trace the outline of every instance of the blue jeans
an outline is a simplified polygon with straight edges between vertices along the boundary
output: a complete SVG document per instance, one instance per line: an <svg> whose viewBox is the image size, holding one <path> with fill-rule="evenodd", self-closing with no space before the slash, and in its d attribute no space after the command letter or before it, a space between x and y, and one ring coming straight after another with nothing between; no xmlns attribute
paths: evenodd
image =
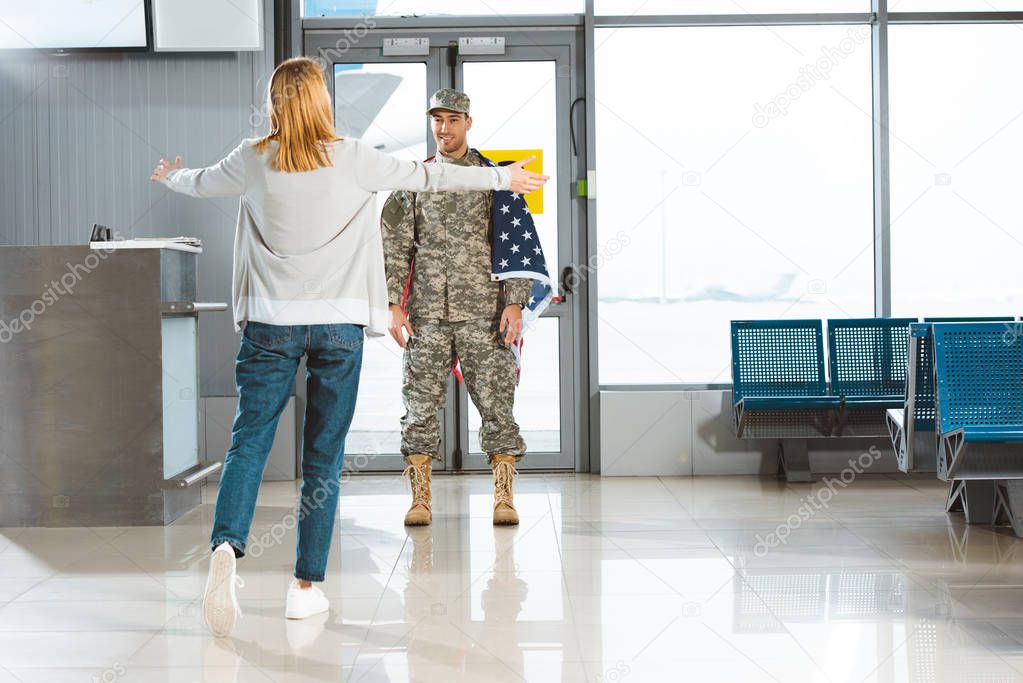
<svg viewBox="0 0 1023 683"><path fill-rule="evenodd" d="M306 355L307 402L304 422L301 503L296 513L298 533L295 577L307 581L323 581L338 507L338 503L345 439L353 417L362 361L364 335L362 327L350 324L327 324L296 326L280 326L250 321L245 326L236 363L236 382L239 394L239 404L232 431L232 443L224 461L216 503L211 549L226 541L233 547L236 557L244 556L260 483L279 420L289 398L300 359ZM285 516L280 521L280 533L269 532L265 538L253 539L263 545L278 542L285 529L296 527L296 521Z"/></svg>

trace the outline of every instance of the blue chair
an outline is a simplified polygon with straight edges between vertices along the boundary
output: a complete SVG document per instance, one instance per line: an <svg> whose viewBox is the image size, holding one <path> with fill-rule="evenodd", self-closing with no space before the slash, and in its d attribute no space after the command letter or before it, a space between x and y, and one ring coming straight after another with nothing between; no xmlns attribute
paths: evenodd
<svg viewBox="0 0 1023 683"><path fill-rule="evenodd" d="M1003 323L937 323L933 325L937 460L938 477L947 481L995 482L989 517L983 513L989 496L965 501L975 514L968 515L969 521L976 523L989 518L993 523L1007 517L1017 536L1023 536L1023 339L1014 328Z"/></svg>
<svg viewBox="0 0 1023 683"><path fill-rule="evenodd" d="M866 319L828 319L829 365L832 395L842 396L848 406L885 410L903 405L906 373L906 351L910 324L918 323L916 318L870 318Z"/></svg>
<svg viewBox="0 0 1023 683"><path fill-rule="evenodd" d="M933 433L935 429L933 348L932 323L941 322L1010 322L1014 319L1010 316L994 317L926 317L923 323L910 323L907 343L904 402L901 407L886 410L886 421L896 454L899 469L904 472L919 471L933 471L936 465L933 449L929 449L929 457L920 462L916 460L917 440L916 434L922 432Z"/></svg>

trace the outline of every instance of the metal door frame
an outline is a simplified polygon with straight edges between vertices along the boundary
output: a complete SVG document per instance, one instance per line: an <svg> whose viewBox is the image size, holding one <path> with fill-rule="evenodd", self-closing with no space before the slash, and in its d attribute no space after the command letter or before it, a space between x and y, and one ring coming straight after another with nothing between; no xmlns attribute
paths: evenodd
<svg viewBox="0 0 1023 683"><path fill-rule="evenodd" d="M563 192L570 191L573 186L571 148L568 126L558 126L557 122L567 121L572 100L572 34L562 33L561 43L509 45L511 36L506 35L506 50L502 55L459 55L455 61L455 87L461 89L464 81L463 64L471 63L553 61L555 65L556 131L557 162ZM569 300L552 303L542 317L559 319L559 397L561 436L561 449L558 453L529 451L518 467L522 470L575 469L575 435L579 408L574 393L575 380L573 363L575 338L575 321ZM556 196L558 219L558 262L549 272L560 291L562 269L577 261L575 250L577 227L573 222L573 203L568 196ZM460 444L469 444L467 391L463 388L458 391ZM485 457L479 454L463 453L459 471L488 470ZM505 35L500 30L486 35Z"/></svg>
<svg viewBox="0 0 1023 683"><path fill-rule="evenodd" d="M559 265L549 273L559 285L562 267L586 260L586 200L575 196L576 178L586 178L586 140L585 117L578 117L575 155L567 123L575 100L583 95L585 85L582 26L489 26L452 19L447 27L434 20L416 29L403 25L381 26L353 41L350 19L303 19L303 54L324 59L329 63L427 63L427 90L461 85L461 65L467 62L524 61L555 61L558 86L556 91L558 164L563 185L560 191L571 194L558 201ZM589 471L588 353L585 346L586 286L585 278L576 294L552 304L544 316L559 318L559 342L561 451L557 453L528 453L520 469L531 470ZM457 385L452 377L445 407L441 411L443 463L435 463L435 470L469 471L487 469L484 458L456 451L456 444L468 449L467 392L462 388L451 391ZM505 36L506 48L504 55L459 55L454 65L447 61L449 46L463 36ZM426 36L432 41L429 56L382 56L384 38ZM380 454L359 471L397 471L405 465L399 454ZM428 124L425 120L428 154L436 153ZM334 78L326 78L333 102Z"/></svg>

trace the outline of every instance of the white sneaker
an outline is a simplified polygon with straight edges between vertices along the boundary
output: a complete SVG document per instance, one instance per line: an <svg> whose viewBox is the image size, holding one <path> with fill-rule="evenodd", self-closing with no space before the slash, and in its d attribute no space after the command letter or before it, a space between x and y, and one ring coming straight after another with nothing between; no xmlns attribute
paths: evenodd
<svg viewBox="0 0 1023 683"><path fill-rule="evenodd" d="M215 548L211 556L209 572L204 592L202 607L204 621L212 633L219 638L229 635L237 617L242 616L236 595L236 588L245 584L236 574L236 560L233 548L225 541Z"/></svg>
<svg viewBox="0 0 1023 683"><path fill-rule="evenodd" d="M321 589L314 585L306 589L299 588L298 579L294 579L289 586L286 599L286 619L304 619L313 615L328 611L330 602Z"/></svg>

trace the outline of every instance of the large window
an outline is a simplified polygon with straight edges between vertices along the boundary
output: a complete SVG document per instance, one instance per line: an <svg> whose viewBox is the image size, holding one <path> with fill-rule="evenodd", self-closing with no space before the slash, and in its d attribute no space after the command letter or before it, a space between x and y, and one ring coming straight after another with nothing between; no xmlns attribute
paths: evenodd
<svg viewBox="0 0 1023 683"><path fill-rule="evenodd" d="M499 16L517 14L566 14L581 13L585 11L584 0L303 0L303 16L309 17L324 16L402 16L425 15L468 15Z"/></svg>
<svg viewBox="0 0 1023 683"><path fill-rule="evenodd" d="M844 12L870 12L870 0L647 0L643 1L629 0L595 0L595 15L674 15L697 14L747 14Z"/></svg>
<svg viewBox="0 0 1023 683"><path fill-rule="evenodd" d="M1012 86L1023 58L1023 34L1019 25L989 25L893 26L890 30L892 249L892 306L895 315L1017 315L1023 312L1023 286L1019 270L1023 259L1023 225L1019 200L1023 177L1019 151L1023 149L1023 91Z"/></svg>
<svg viewBox="0 0 1023 683"><path fill-rule="evenodd" d="M815 26L781 27L623 28L596 31L596 123L598 178L598 254L592 266L599 269L598 313L601 384L730 382L729 321L733 319L871 316L873 310L872 146L869 30L868 26Z"/></svg>

